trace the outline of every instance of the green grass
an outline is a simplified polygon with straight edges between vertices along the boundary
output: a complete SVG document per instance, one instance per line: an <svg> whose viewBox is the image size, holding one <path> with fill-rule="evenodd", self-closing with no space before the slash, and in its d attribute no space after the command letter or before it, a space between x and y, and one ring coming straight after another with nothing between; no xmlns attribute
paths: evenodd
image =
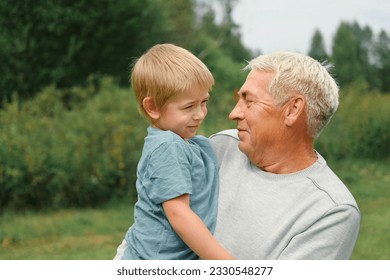
<svg viewBox="0 0 390 280"><path fill-rule="evenodd" d="M361 224L358 239L351 259L376 260L390 260L390 254L390 183L389 162L383 162L361 161L345 160L330 165L346 184L354 195L361 212Z"/></svg>
<svg viewBox="0 0 390 280"><path fill-rule="evenodd" d="M20 259L35 260L58 259L62 260L97 259L112 259L132 219L132 207L129 201L113 202L106 206L98 209L66 210L44 213L30 213L18 214L6 213L0 216L0 259ZM369 260L390 259L390 175L388 171L388 163L359 160L345 160L328 163L348 186L358 202L362 216L360 231L352 259L362 259Z"/></svg>
<svg viewBox="0 0 390 280"><path fill-rule="evenodd" d="M121 242L125 233L132 221L132 205L128 202L117 202L99 209L67 210L62 210L57 212L43 213L7 214L0 217L0 259L47 260L108 260L113 258L116 252L116 248Z"/></svg>

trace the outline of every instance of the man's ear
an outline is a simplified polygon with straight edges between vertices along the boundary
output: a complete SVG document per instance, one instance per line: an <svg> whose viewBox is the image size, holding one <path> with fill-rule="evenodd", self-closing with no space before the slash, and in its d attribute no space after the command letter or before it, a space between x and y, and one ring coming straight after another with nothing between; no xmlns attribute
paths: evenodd
<svg viewBox="0 0 390 280"><path fill-rule="evenodd" d="M288 101L287 106L285 110L285 122L287 126L291 126L299 120L301 116L303 116L306 103L306 100L304 96L300 95L295 95L297 96L292 97L292 99Z"/></svg>
<svg viewBox="0 0 390 280"><path fill-rule="evenodd" d="M155 104L154 100L150 97L143 98L142 105L145 111L149 116L151 119L155 120L159 119L160 115L160 110Z"/></svg>

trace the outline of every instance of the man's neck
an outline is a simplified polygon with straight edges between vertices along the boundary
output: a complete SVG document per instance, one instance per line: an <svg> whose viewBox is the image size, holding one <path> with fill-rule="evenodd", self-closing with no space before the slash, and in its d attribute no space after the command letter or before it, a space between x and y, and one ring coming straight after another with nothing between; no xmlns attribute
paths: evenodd
<svg viewBox="0 0 390 280"><path fill-rule="evenodd" d="M305 141L286 144L282 147L273 151L266 151L266 158L262 158L262 162L255 164L264 171L276 174L285 174L297 172L302 170L308 167L314 163L317 159L317 155L313 148L313 142L309 140L310 141Z"/></svg>

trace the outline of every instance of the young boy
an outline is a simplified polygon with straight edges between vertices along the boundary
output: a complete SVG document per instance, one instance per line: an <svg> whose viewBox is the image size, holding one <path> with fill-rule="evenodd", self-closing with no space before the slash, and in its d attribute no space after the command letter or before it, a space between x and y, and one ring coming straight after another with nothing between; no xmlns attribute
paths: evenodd
<svg viewBox="0 0 390 280"><path fill-rule="evenodd" d="M129 229L122 244L118 248L116 259L232 259L231 255L218 244L212 235L216 222L218 183L218 167L208 139L202 136L195 136L197 130L207 113L206 103L209 99L209 91L214 83L213 76L205 65L189 51L171 44L161 44L153 47L140 57L134 66L131 77L131 81L137 100L140 112L151 122L137 169L137 186L138 198L134 210L134 223Z"/></svg>

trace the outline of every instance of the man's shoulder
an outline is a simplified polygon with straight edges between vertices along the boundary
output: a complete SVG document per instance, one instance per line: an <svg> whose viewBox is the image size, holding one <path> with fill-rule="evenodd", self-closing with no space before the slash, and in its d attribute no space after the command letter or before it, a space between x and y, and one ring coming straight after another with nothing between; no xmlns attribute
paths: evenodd
<svg viewBox="0 0 390 280"><path fill-rule="evenodd" d="M210 136L210 140L212 141L217 139L221 137L229 137L238 140L238 130L236 129L227 129L214 134Z"/></svg>
<svg viewBox="0 0 390 280"><path fill-rule="evenodd" d="M320 160L319 161L322 165L318 172L311 174L312 175L307 177L314 183L317 188L327 194L332 201L337 205L346 204L350 205L358 209L357 204L352 194L348 188L340 178L336 174L326 163L322 158L323 157L319 155Z"/></svg>
<svg viewBox="0 0 390 280"><path fill-rule="evenodd" d="M231 163L233 162L237 163L239 161L236 161L237 157L243 156L238 147L238 142L239 140L236 129L228 129L217 133L210 136L210 143L220 165L221 165L223 161Z"/></svg>
<svg viewBox="0 0 390 280"><path fill-rule="evenodd" d="M229 147L237 147L237 142L239 141L237 129L227 129L229 130L224 130L212 135L209 137L211 145L215 153L221 152Z"/></svg>

